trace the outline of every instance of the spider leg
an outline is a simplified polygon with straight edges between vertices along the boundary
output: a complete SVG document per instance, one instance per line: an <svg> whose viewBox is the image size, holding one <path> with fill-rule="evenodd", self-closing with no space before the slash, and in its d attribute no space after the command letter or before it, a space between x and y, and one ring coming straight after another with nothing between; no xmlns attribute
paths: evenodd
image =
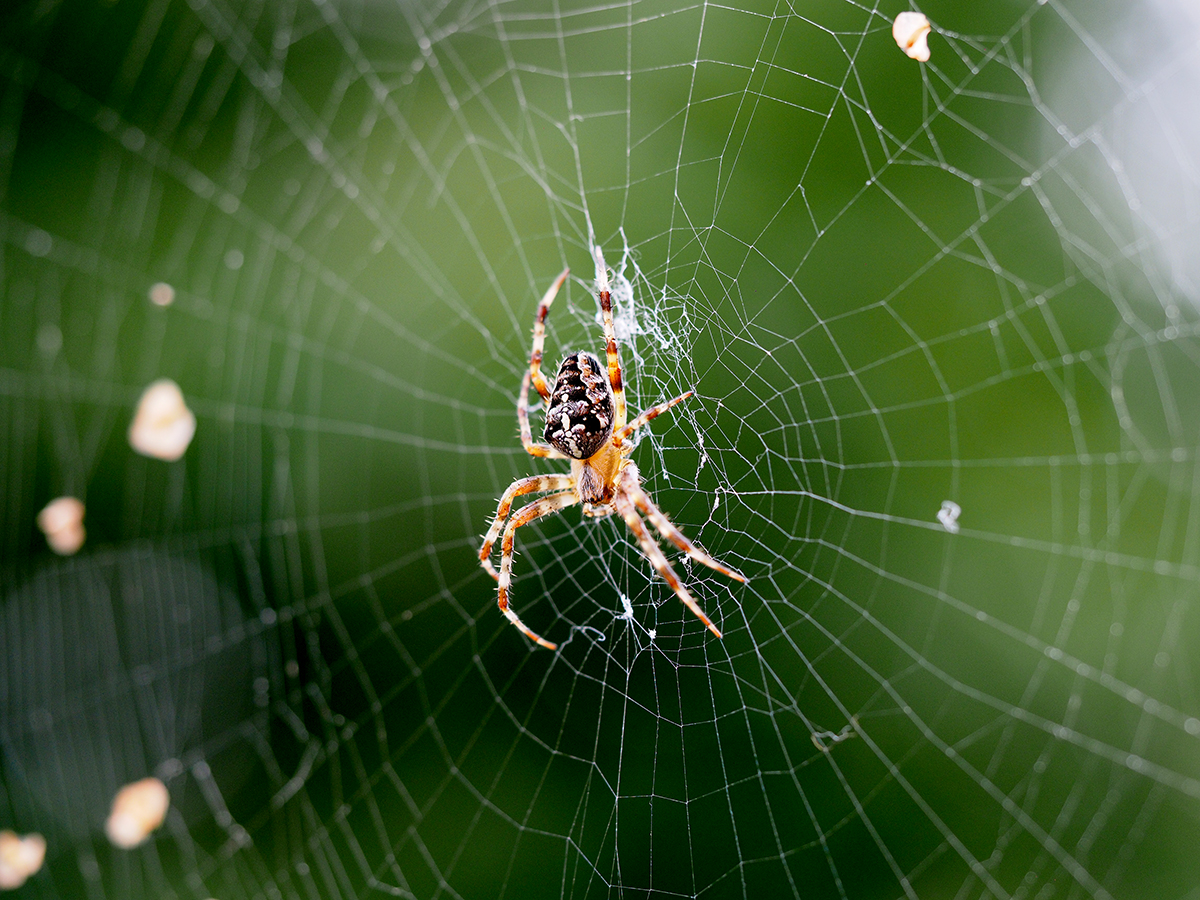
<svg viewBox="0 0 1200 900"><path fill-rule="evenodd" d="M566 459L566 456L548 444L533 442L527 403L531 377L531 373L526 371L522 383L517 405L517 414L522 444L526 452L535 457L558 459Z"/></svg>
<svg viewBox="0 0 1200 900"><path fill-rule="evenodd" d="M694 560L740 582L745 582L746 578L738 572L725 566L694 545L667 517L654 503L649 496L636 481L636 469L633 470L634 479L624 488L635 505L650 521L654 528L665 538Z"/></svg>
<svg viewBox="0 0 1200 900"><path fill-rule="evenodd" d="M496 515L485 538L479 554L481 566L498 581L499 575L492 565L490 558L493 545L503 529L505 520L508 516L513 500L517 497L525 494L567 490L571 489L572 483L570 475L549 475L533 476L515 481L504 493L499 503Z"/></svg>
<svg viewBox="0 0 1200 900"><path fill-rule="evenodd" d="M594 253L599 300L603 315L608 374L614 397L615 412L614 419L614 427L619 430L625 426L627 413L613 320L613 314L607 269L600 246L596 247Z"/></svg>
<svg viewBox="0 0 1200 900"><path fill-rule="evenodd" d="M545 333L545 322L550 306L569 273L569 269L564 269L546 292L539 304L536 312L530 361L530 373L532 377L532 384L544 401L548 402L551 396L549 387L540 369L543 356ZM522 391L523 397L527 391Z"/></svg>
<svg viewBox="0 0 1200 900"><path fill-rule="evenodd" d="M528 637L539 645L552 650L556 649L557 645L544 639L529 629L509 606L508 599L514 547L514 534L516 529L537 519L579 502L573 490L550 495L528 504L512 515L504 532L502 543L502 553L498 592L498 607L510 621Z"/></svg>
<svg viewBox="0 0 1200 900"><path fill-rule="evenodd" d="M693 396L694 392L690 391L669 401L665 402L643 412L631 422L618 430L614 431L613 443L620 448L626 438L662 413Z"/></svg>
<svg viewBox="0 0 1200 900"><path fill-rule="evenodd" d="M716 637L721 638L722 634L707 616L679 579L666 557L639 516L632 500L619 490L614 497L613 503L630 529L638 540L644 554L682 602L697 616Z"/></svg>

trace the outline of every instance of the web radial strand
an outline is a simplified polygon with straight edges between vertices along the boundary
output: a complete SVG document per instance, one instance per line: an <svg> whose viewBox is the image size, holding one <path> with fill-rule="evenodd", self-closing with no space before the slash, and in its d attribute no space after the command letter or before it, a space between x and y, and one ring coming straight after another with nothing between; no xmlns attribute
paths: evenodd
<svg viewBox="0 0 1200 900"><path fill-rule="evenodd" d="M0 17L0 706L0 879L16 896L193 897L938 897L1192 900L1200 878L1200 621L1200 225L1200 17L1186 0L796 5L566 3L64 3L11 5ZM543 440L551 374L586 353L613 385L613 426L644 483L610 516L569 503L571 461ZM153 810L117 801L125 785L155 785ZM511 619L498 608L505 524L516 519L504 585ZM172 385L165 408L141 401Z"/></svg>

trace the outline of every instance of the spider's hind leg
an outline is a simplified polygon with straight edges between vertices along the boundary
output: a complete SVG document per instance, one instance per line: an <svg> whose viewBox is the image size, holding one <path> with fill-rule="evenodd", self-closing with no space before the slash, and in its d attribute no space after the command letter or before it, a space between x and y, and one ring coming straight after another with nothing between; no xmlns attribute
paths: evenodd
<svg viewBox="0 0 1200 900"><path fill-rule="evenodd" d="M569 273L569 269L564 269L546 292L537 308L534 327L529 370L533 386L545 402L550 401L550 390L540 368L542 363L545 335L545 322L550 306ZM527 391L527 387L522 392L523 398Z"/></svg>
<svg viewBox="0 0 1200 900"><path fill-rule="evenodd" d="M525 371L517 404L517 414L519 430L523 448L532 456L541 458L562 459L568 458L549 444L533 442L529 418L528 395L532 373Z"/></svg>
<svg viewBox="0 0 1200 900"><path fill-rule="evenodd" d="M597 246L593 250L596 267L596 279L603 320L604 333L606 341L606 356L609 381L613 391L615 412L614 423L615 428L620 429L625 426L627 413L625 396L618 354L609 282L607 268L601 248Z"/></svg>

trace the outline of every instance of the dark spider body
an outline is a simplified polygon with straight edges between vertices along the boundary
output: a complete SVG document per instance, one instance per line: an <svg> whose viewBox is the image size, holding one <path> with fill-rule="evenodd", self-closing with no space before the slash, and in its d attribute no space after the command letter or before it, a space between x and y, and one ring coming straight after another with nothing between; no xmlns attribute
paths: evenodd
<svg viewBox="0 0 1200 900"><path fill-rule="evenodd" d="M545 418L544 438L551 446L572 459L583 460L591 458L609 441L614 428L615 405L614 394L605 370L596 355L585 351L578 351L567 356L562 363L555 380Z"/></svg>

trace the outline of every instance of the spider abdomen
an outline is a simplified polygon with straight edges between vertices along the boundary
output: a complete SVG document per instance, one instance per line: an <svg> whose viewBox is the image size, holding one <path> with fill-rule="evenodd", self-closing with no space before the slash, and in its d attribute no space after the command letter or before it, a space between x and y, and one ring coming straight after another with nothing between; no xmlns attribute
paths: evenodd
<svg viewBox="0 0 1200 900"><path fill-rule="evenodd" d="M555 380L545 418L544 440L557 450L574 459L585 460L596 454L611 437L614 425L615 405L613 391L606 372L597 356L589 352L581 351L568 355L561 364Z"/></svg>

